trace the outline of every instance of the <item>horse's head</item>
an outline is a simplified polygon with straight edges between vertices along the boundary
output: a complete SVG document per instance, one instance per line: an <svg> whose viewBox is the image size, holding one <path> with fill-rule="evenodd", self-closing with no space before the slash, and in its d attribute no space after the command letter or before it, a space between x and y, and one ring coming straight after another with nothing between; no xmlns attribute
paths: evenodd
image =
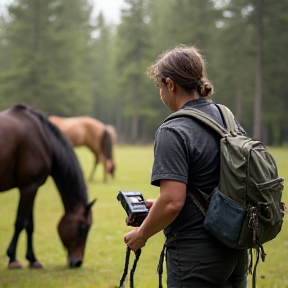
<svg viewBox="0 0 288 288"><path fill-rule="evenodd" d="M86 207L80 206L77 210L66 212L60 221L58 227L58 232L63 244L68 252L68 265L72 268L81 266L83 262L85 246L89 230L92 224L92 215L91 208L96 200L93 201L85 206Z"/></svg>
<svg viewBox="0 0 288 288"><path fill-rule="evenodd" d="M115 164L113 160L108 159L106 162L106 172L112 176L113 179L115 175Z"/></svg>

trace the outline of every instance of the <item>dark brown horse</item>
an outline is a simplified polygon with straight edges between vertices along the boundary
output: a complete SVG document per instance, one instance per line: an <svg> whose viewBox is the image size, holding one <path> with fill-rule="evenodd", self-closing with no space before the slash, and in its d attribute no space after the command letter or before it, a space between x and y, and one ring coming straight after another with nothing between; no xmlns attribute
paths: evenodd
<svg viewBox="0 0 288 288"><path fill-rule="evenodd" d="M70 267L80 267L83 261L84 251L88 232L92 222L92 215L91 208L95 200L88 204L87 190L81 168L71 145L55 125L50 122L42 113L25 105L19 104L0 113L0 192L17 187L20 192L20 198L12 240L7 250L7 254L9 258L9 268L20 268L21 264L16 260L16 248L20 232L25 228L27 235L27 249L26 258L30 263L30 268L41 268L42 266L37 260L33 248L33 203L39 186L44 184L50 174L53 178L61 196L65 212L58 226L58 232L64 246L68 252L68 263Z"/></svg>
<svg viewBox="0 0 288 288"><path fill-rule="evenodd" d="M115 169L115 163L113 159L113 150L116 140L116 132L113 126L109 125L106 125L100 121L88 116L72 117L61 117L52 115L48 119L57 126L63 133L67 137L74 147L80 146L84 146L88 147L93 154L95 159L89 179L92 180L97 166L100 163L102 163L104 167L104 182L108 181L107 180L107 174L111 174L112 177L114 177Z"/></svg>

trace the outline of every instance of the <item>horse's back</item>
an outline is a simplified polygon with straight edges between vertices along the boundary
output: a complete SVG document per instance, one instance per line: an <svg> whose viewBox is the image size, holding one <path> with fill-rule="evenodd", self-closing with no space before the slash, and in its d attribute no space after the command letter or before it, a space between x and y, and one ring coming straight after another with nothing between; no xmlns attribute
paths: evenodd
<svg viewBox="0 0 288 288"><path fill-rule="evenodd" d="M52 123L56 125L59 129L66 137L70 141L74 147L81 146L86 146L94 154L95 160L93 168L91 174L90 179L92 179L93 174L95 170L97 164L102 162L105 168L104 177L106 177L107 170L111 175L114 175L115 165L113 158L113 148L116 142L116 131L114 127L110 125L107 125L102 122L101 121L89 116L63 117L52 115L48 118Z"/></svg>
<svg viewBox="0 0 288 288"><path fill-rule="evenodd" d="M50 121L59 128L59 129L66 137L71 143L74 147L76 147L82 145L86 136L85 134L85 130L81 128L81 122L80 124L73 118L68 118L52 115L50 116L49 117L49 121Z"/></svg>
<svg viewBox="0 0 288 288"><path fill-rule="evenodd" d="M13 106L13 107L0 113L0 144L1 150L5 149L19 149L23 148L29 144L27 143L33 143L37 145L33 140L34 137L39 137L43 139L43 132L40 131L39 127L39 123L37 123L27 111L26 109L21 109L21 105L18 110L18 106ZM4 153L1 153L1 157L3 157Z"/></svg>
<svg viewBox="0 0 288 288"><path fill-rule="evenodd" d="M72 144L75 147L83 145L87 146L93 150L99 150L99 141L103 135L105 128L105 124L98 120L88 116L66 117L62 117L51 115L49 118L50 121L57 126L68 139Z"/></svg>
<svg viewBox="0 0 288 288"><path fill-rule="evenodd" d="M51 154L44 131L41 130L41 125L37 120L28 110L26 106L22 105L16 105L0 113L0 176L2 180L0 182L0 191L2 191L15 187L21 183L25 186L24 182L29 181L44 171L48 171L50 162Z"/></svg>

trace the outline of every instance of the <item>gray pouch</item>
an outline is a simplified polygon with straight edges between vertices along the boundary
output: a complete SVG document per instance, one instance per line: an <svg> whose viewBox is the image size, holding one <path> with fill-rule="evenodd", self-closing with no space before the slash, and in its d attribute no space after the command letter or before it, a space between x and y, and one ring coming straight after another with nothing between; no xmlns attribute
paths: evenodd
<svg viewBox="0 0 288 288"><path fill-rule="evenodd" d="M232 200L227 197L216 188L210 202L206 217L204 223L204 227L219 240L224 244L232 248L237 246L239 241L240 235L246 212L245 208L241 206Z"/></svg>

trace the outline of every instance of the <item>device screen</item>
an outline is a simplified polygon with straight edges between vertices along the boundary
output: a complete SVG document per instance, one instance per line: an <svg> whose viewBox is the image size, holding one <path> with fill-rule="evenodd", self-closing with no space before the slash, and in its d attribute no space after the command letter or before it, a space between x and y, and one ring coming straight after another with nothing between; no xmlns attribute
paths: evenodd
<svg viewBox="0 0 288 288"><path fill-rule="evenodd" d="M143 201L142 197L138 196L131 196L133 197L129 197L129 198L131 202L132 203L136 203L143 202Z"/></svg>

